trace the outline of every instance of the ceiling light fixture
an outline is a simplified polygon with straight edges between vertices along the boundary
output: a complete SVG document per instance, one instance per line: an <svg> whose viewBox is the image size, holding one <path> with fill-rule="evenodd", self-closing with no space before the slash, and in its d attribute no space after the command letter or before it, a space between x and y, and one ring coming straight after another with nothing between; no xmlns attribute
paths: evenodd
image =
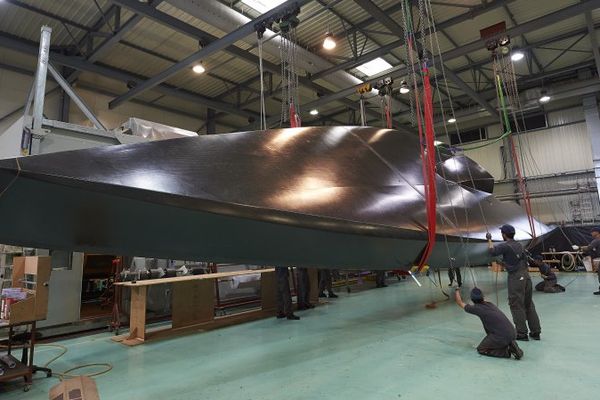
<svg viewBox="0 0 600 400"><path fill-rule="evenodd" d="M511 55L511 60L515 62L522 60L525 56L523 52L519 50L515 51L513 51Z"/></svg>
<svg viewBox="0 0 600 400"><path fill-rule="evenodd" d="M399 90L401 94L406 94L410 92L410 89L406 81L402 80L404 81L401 81L400 90Z"/></svg>
<svg viewBox="0 0 600 400"><path fill-rule="evenodd" d="M313 109L311 110L310 110L309 114L315 116L319 114L319 111L317 109Z"/></svg>
<svg viewBox="0 0 600 400"><path fill-rule="evenodd" d="M447 122L453 124L451 123L456 123L456 119L454 118L449 118Z"/></svg>
<svg viewBox="0 0 600 400"><path fill-rule="evenodd" d="M192 67L193 72L197 74L201 74L205 72L206 70L204 66L200 63L195 65Z"/></svg>
<svg viewBox="0 0 600 400"><path fill-rule="evenodd" d="M546 103L550 101L551 99L551 98L547 93L545 90L541 92L541 96L539 100L541 104L542 103Z"/></svg>
<svg viewBox="0 0 600 400"><path fill-rule="evenodd" d="M324 39L323 44L323 48L326 50L333 50L336 46L337 44L331 32L327 32Z"/></svg>

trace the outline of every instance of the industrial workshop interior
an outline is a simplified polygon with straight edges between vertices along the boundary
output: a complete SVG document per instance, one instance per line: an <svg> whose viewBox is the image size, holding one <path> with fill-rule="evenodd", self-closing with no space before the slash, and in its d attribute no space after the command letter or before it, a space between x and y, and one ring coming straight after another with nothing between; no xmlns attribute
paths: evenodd
<svg viewBox="0 0 600 400"><path fill-rule="evenodd" d="M600 0L0 0L0 400L280 399L595 399L600 391L598 376L600 316L600 32Z"/></svg>

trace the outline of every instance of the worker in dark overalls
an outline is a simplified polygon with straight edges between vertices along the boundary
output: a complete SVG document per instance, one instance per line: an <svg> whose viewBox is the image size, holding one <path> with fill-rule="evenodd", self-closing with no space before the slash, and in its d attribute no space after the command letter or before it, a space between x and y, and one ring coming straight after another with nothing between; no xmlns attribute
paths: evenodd
<svg viewBox="0 0 600 400"><path fill-rule="evenodd" d="M331 270L327 269L318 269L319 281L319 297L322 298L328 297L331 298L339 298L333 291L332 284L332 277ZM328 295L324 294L327 289Z"/></svg>
<svg viewBox="0 0 600 400"><path fill-rule="evenodd" d="M468 313L478 316L482 323L487 335L476 348L479 354L492 357L507 358L513 356L518 360L523 356L523 352L519 347L515 341L516 334L515 329L504 313L493 304L485 301L482 291L478 288L473 288L470 295L473 305L465 304L462 300L460 293L460 288L455 288L455 302Z"/></svg>
<svg viewBox="0 0 600 400"><path fill-rule="evenodd" d="M448 269L449 285L447 286L452 286L456 276L456 279L458 287L462 287L462 278L460 268L455 267L451 265Z"/></svg>
<svg viewBox="0 0 600 400"><path fill-rule="evenodd" d="M532 299L532 282L529 274L525 251L522 245L514 240L515 232L515 228L511 225L505 224L500 228L504 242L494 246L491 240L491 234L487 233L489 253L493 256L502 256L503 265L508 273L508 299L511 312L517 333L516 339L525 341L529 340L528 335L528 325L529 327L529 337L535 340L540 340L541 327L539 318Z"/></svg>
<svg viewBox="0 0 600 400"><path fill-rule="evenodd" d="M288 267L275 267L277 286L276 300L277 304L277 318L286 318L289 320L299 320L300 318L293 314L291 294L289 283L289 271Z"/></svg>
<svg viewBox="0 0 600 400"><path fill-rule="evenodd" d="M379 271L376 271L376 288L381 288L389 286L385 283L386 272L381 270L377 270Z"/></svg>
<svg viewBox="0 0 600 400"><path fill-rule="evenodd" d="M565 288L557 283L557 278L552 269L549 265L543 262L543 258L540 254L533 257L531 265L538 268L543 281L538 283L535 287L536 291L548 293L560 293L565 292Z"/></svg>
<svg viewBox="0 0 600 400"><path fill-rule="evenodd" d="M298 310L303 310L310 309L316 307L310 303L310 282L307 268L297 267L296 269L297 273L297 282L298 286L297 291L297 305Z"/></svg>
<svg viewBox="0 0 600 400"><path fill-rule="evenodd" d="M600 227L595 227L591 229L591 234L593 239L588 246L583 249L584 255L591 257L592 261L592 266L594 258L600 258ZM600 285L600 266L597 271L599 284ZM595 295L600 295L600 287L599 285L599 290L593 293Z"/></svg>

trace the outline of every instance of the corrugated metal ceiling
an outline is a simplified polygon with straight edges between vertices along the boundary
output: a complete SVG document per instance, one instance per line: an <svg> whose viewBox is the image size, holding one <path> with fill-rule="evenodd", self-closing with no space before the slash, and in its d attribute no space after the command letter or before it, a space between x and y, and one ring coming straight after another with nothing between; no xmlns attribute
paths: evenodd
<svg viewBox="0 0 600 400"><path fill-rule="evenodd" d="M123 37L124 44L115 45L99 62L140 75L153 76L172 65L172 61L180 60L199 49L199 45L196 39L150 19L145 19ZM344 31L354 24L360 24L373 18L353 0L321 0L311 2L302 9L298 34L300 45L337 64L354 57L351 40L346 40ZM199 76L187 69L168 80L167 83L210 97L221 97L233 102L237 95L232 92L234 82L243 82L257 76L257 66L224 52L219 52L201 61L213 76L206 74ZM0 3L0 31L31 41L38 41L40 26L46 24L53 28L52 46L72 46L84 38L85 30L67 24L74 40L61 22L14 5L8 1ZM506 9L501 7L444 30L444 34L437 35L442 53L454 48L452 41L461 46L479 39L479 30L500 21L506 21L510 28L513 24ZM101 20L99 12L92 0L52 1L20 0L25 4L35 7L90 28ZM575 0L536 1L518 0L509 2L507 6L517 23L523 23L579 2ZM373 21L356 34L359 54L368 53L401 38L395 36L381 23ZM529 33L525 37L528 42L536 42L585 27L585 18L581 15ZM227 33L174 7L167 1L162 1L158 10L217 37L221 37ZM551 64L550 69L562 68L591 58L589 37L585 37L568 53ZM432 5L437 24L469 11L464 6L482 6L479 0L452 1L457 6ZM544 65L549 63L577 38L554 43L549 48L532 50L532 54ZM375 4L390 15L396 23L403 24L397 0L374 0ZM332 31L338 38L338 46L330 54L320 47L326 31ZM405 56L403 48L397 48L383 56L390 64L399 65ZM451 60L444 60L449 68L463 68L471 63L464 56ZM490 60L489 52L482 48L468 55L473 62ZM97 83L119 91L125 91L124 84L98 77ZM253 37L235 44L240 48L257 54ZM256 16L255 12L235 1L221 1L244 11L247 15ZM315 99L315 91L303 88L300 95L304 103ZM24 63L32 67L35 63L14 57L10 61L17 65ZM113 5L109 0L97 0L105 12ZM336 86L319 79L316 83L335 91ZM123 9L121 18L123 22L133 16L132 12ZM277 56L265 55L265 59L274 64L280 64ZM471 84L473 80L471 72L467 71L460 75ZM333 102L322 110L340 108L340 102ZM513 42L523 47L526 42L521 37L513 38ZM593 10L593 20L600 23L600 10ZM529 73L524 65L517 65L517 71L522 74ZM138 50L126 45L127 41L148 51ZM84 74L81 79L91 82L93 74ZM269 100L269 108L277 108L276 101ZM179 107L184 108L182 100L173 101ZM323 5L336 4L328 11ZM150 93L148 99L156 98L156 93ZM451 89L452 94L461 95L459 91ZM104 26L101 31L107 32L111 29ZM161 105L171 98L162 98ZM274 85L280 81L276 75ZM256 110L257 103L250 106ZM158 57L148 52L163 55ZM419 18L415 10L415 21ZM2 49L0 56L7 53ZM104 39L98 38L96 44Z"/></svg>

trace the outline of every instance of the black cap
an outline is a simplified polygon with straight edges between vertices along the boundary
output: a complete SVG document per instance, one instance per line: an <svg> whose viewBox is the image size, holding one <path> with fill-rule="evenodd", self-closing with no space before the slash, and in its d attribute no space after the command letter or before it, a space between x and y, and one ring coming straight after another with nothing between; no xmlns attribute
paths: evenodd
<svg viewBox="0 0 600 400"><path fill-rule="evenodd" d="M511 225L507 224L500 226L501 233L508 234L515 234L515 228Z"/></svg>
<svg viewBox="0 0 600 400"><path fill-rule="evenodd" d="M479 301L483 301L484 297L482 291L478 288L476 287L472 289L470 295L472 301L474 302Z"/></svg>
<svg viewBox="0 0 600 400"><path fill-rule="evenodd" d="M600 233L600 227L593 227L591 230L591 232L596 232Z"/></svg>

